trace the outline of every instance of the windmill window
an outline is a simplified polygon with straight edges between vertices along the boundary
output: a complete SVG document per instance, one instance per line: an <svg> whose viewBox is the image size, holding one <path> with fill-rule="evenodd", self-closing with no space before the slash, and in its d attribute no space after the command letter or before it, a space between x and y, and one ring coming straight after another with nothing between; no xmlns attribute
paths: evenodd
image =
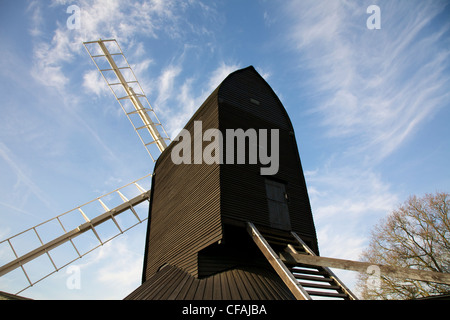
<svg viewBox="0 0 450 320"><path fill-rule="evenodd" d="M278 229L289 230L291 229L290 219L288 205L288 195L286 191L286 184L281 182L275 181L270 179L266 179L266 192L268 207L270 226Z"/></svg>

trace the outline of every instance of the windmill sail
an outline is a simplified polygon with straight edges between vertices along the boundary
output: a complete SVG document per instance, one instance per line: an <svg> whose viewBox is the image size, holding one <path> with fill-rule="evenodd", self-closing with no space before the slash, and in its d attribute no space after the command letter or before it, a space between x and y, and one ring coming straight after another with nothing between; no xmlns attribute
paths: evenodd
<svg viewBox="0 0 450 320"><path fill-rule="evenodd" d="M8 250L13 258L0 267L0 278L20 267L26 279L26 285L15 292L18 294L77 260L139 224L147 220L148 216L148 206L142 204L150 199L150 191L141 185L150 185L152 175L150 174L93 200L12 236L0 242L0 248L3 254ZM50 267L37 278L30 275L27 264L42 256L47 256ZM69 245L64 249L73 249L71 253L55 259L57 254L56 249L65 244ZM24 242L29 249L23 254L19 244ZM107 232L102 229L108 223L116 227L108 228ZM85 239L81 239L84 235Z"/></svg>
<svg viewBox="0 0 450 320"><path fill-rule="evenodd" d="M153 161L156 161L156 155L165 149L170 138L156 115L124 54L116 40L100 40L96 41L91 41L83 43L90 56L128 118ZM151 148L155 146L158 148Z"/></svg>

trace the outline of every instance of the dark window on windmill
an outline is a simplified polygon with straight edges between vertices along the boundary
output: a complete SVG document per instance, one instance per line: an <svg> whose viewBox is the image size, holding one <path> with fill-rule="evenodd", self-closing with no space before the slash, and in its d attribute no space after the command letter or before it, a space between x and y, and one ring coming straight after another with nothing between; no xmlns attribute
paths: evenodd
<svg viewBox="0 0 450 320"><path fill-rule="evenodd" d="M288 205L288 196L286 192L286 184L284 183L275 181L271 179L266 179L266 190L268 206L269 216L271 227L286 230L290 230L291 228L289 212Z"/></svg>

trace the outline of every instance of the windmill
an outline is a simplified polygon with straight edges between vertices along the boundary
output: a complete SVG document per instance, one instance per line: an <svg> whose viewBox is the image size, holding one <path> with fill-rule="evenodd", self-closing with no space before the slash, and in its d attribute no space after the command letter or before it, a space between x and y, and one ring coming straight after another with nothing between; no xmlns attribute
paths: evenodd
<svg viewBox="0 0 450 320"><path fill-rule="evenodd" d="M170 286L186 291L185 295L177 298L192 298L187 292L196 286L212 287L226 271L228 281L221 284L222 291L234 292L234 298L251 298L310 299L313 295L351 299L356 298L328 268L300 265L294 261L282 260L276 250L290 250L291 254L297 254L297 250L305 254L314 255L318 253L316 236L299 157L290 120L276 95L252 66L231 75L214 91L187 125L192 130L194 119L202 119L211 126L219 129L218 103L233 111L220 116L221 123L228 123L231 127L244 126L249 119L236 123L229 121L237 102L245 108L236 112L246 112L248 117L260 113L253 124L263 129L274 125L282 131L283 147L290 147L290 163L285 167L294 172L295 180L288 177L264 179L257 175L253 175L257 201L255 208L265 211L266 217L258 216L258 212L240 218L240 212L250 209L236 205L233 192L225 192L218 173L231 181L230 186L239 182L239 173L219 165L180 166L178 170L184 178L172 173L177 171L168 159L167 152L154 171L159 171L155 185L167 184L159 189L171 188L170 184L190 191L188 203L179 198L182 194L177 191L162 196L159 190L147 190L140 185L141 181L151 178L155 184L155 177L151 174L2 241L0 245L5 245L14 253L14 258L0 268L0 277L16 269L21 269L28 283L18 294L147 219L138 214L136 207L154 197L155 205L151 204L150 211L154 220L148 226L142 286L129 295L127 299L142 297L142 291L147 292L146 298L151 299L161 294L159 290L153 290L156 283L160 289L160 283L151 278L161 278L161 272L175 273L168 277ZM153 161L165 150L170 139L156 115L117 41L102 39L83 43L86 50L126 115ZM26 264L42 256L47 256L54 270L36 279L31 279L26 270ZM52 250L66 244L71 245L78 256L59 265L52 259ZM18 254L13 243L20 237L31 234L39 240L39 246L23 254ZM98 241L97 245L85 252L77 247L76 239L86 233L92 233ZM165 215L171 218L171 227L184 223L183 228L159 235L157 225ZM102 224L113 221L118 232L104 240L97 230ZM124 229L117 219L126 212L131 212L137 221ZM176 202L188 212L178 219L172 216L180 207L167 211L167 200ZM205 195L214 199L203 216L193 217L204 203L201 199ZM94 204L101 207L102 212L94 217L87 215L87 208ZM217 287L201 296L208 299L224 295ZM104 202L112 196L120 197L121 203L111 208ZM191 187L189 171L203 187L185 188L186 181ZM83 222L70 228L65 222L75 215ZM47 229L60 229L60 235L47 240ZM131 187L138 192L131 198L124 195L124 190ZM289 206L300 210L303 217L288 214ZM200 225L203 230L196 230L197 235L190 235L185 226L196 228ZM191 283L187 289L172 279L183 279L182 284ZM245 290L238 282L237 278L247 281ZM294 196L288 206L287 194L291 191ZM175 292L165 291L169 298L176 298ZM302 235L309 245L293 230L304 231ZM305 287L317 288L323 291L307 291ZM301 202L294 198L298 191L301 195ZM199 217L208 222L206 226L198 221ZM174 250L173 246L184 247L182 251ZM227 212L223 215L217 211L219 207ZM232 269L237 263L245 268ZM254 261L247 266L249 256ZM213 176L205 180L205 173ZM235 252L241 247L246 248L241 252ZM161 243L160 239L171 239ZM220 202L228 197L225 204Z"/></svg>
<svg viewBox="0 0 450 320"><path fill-rule="evenodd" d="M331 298L352 300L357 298L328 267L333 267L364 272L369 265L360 262L320 257L315 229L293 127L285 109L272 89L252 66L233 72L213 91L188 122L176 140L185 144L182 163L174 163L172 155L179 144L169 143L170 139L156 115L116 40L103 40L84 42L85 48L132 125L155 164L154 172L100 197L19 233L0 242L0 250L9 249L13 257L0 268L0 277L16 270L22 270L28 284L16 293L18 294L144 221L148 221L147 228L142 284L128 295L126 299L287 299L311 300L315 298ZM449 274L380 266L382 270L398 276L421 280L450 283ZM35 279L29 276L27 264L45 256L53 269L49 272ZM249 154L239 159L238 137L227 132L244 134L241 143L249 149L257 145L258 155L265 151L265 161L252 162ZM74 258L62 262L55 259L52 253L60 247L71 248L76 254ZM262 169L267 169L267 157L281 150L275 173L262 176ZM34 237L38 244L25 252L19 252L15 243L23 238ZM82 250L76 240L87 234L97 241L89 250ZM106 223L114 225L116 232L105 238L99 230ZM216 147L220 141L223 147L213 148L207 164L203 153L199 159L196 152ZM141 185L150 179L152 188L148 189ZM195 152L184 157L188 149ZM121 218L127 214L133 221ZM109 203L113 198L117 200L113 206ZM193 136L194 141L184 141ZM264 137L267 144L260 144Z"/></svg>
<svg viewBox="0 0 450 320"><path fill-rule="evenodd" d="M156 166L157 178L151 174L4 240L0 244L8 247L15 257L0 268L0 277L16 269L21 269L28 283L18 294L147 219L138 213L136 207L154 197L155 205L150 207L154 221L148 225L143 277L143 285L126 298L132 299L142 294L142 288L156 285L150 278L160 276L161 268L165 272L184 272L183 277L201 276L189 283L211 286L223 271L238 263L246 265L248 256L258 262L228 275L230 282L221 286L236 293L244 289L232 286L237 278L254 279L246 285L248 292L238 294L242 298L285 298L309 299L318 292L304 290L298 279L316 280L307 275L315 274L322 277L327 284L326 290L334 290L336 293L320 292L320 296L354 299L354 295L326 268L299 267L295 262L290 264L291 271L286 267L287 261L282 262L273 248L289 248L313 255L319 253L303 176L289 119L277 97L252 66L227 77L244 83L246 101L241 101L241 105L246 106L249 117L253 111L260 109L262 117L255 124L264 129L272 116L281 126L283 139L289 142L295 175L295 180L261 179L259 174L253 176L267 188L256 193L263 198L260 208L270 208L267 217L239 217L240 211L249 209L236 206L231 198L225 202L231 206L225 218L217 214L218 195L224 198L235 195L223 191L219 184L219 164L209 165L180 166L177 171L184 176L184 180L178 175L173 175L177 170L168 159L168 153L161 159L156 156L164 153L170 139L156 115L117 41L100 39L83 43L90 57L123 110L153 161L162 164ZM192 187L201 182L204 188L184 188L192 193L187 199L179 199L177 203L186 208L184 217L170 220L172 225L184 223L184 228L170 232L168 243L158 243L157 225L163 215L171 216L171 212L162 211L160 206L168 208L166 199L173 201L184 194L177 191L162 196L160 190L166 190L172 186L161 186L158 191L147 190L140 185L143 180L151 178L156 185L172 183L176 189L186 183ZM229 97L241 99L234 86L234 80L225 80L193 117L198 120L203 118L205 124L218 128L217 102L230 104ZM27 263L46 255L54 270L36 279L32 279L27 272ZM294 219L291 227L287 201L287 188L294 190L290 206L303 206L303 218L299 219L308 226L298 228L299 223ZM38 239L39 246L23 254L18 253L14 244L18 238L31 235ZM76 258L58 264L53 257L53 251L63 245L71 246L76 253ZM99 243L84 253L76 244L77 238L89 232ZM192 217L202 205L202 193L208 197L214 190L211 186L218 187L213 206L202 211L207 215ZM104 224L112 221L118 231L105 240L97 230ZM135 223L123 228L118 217L130 211L135 219ZM191 237L185 226L193 226L191 222L204 227ZM225 171L220 174L238 182L240 176L224 167ZM113 196L118 197L122 203L110 208L106 202ZM94 205L101 208L101 212L93 217L87 210ZM60 229L60 235L48 239L48 229ZM312 249L292 230L304 229L303 239L307 239ZM130 188L134 188L136 192L131 198L123 193ZM303 205L294 198L297 191L302 193ZM320 288L325 285L304 283L307 287ZM185 249L181 252L173 249L177 242ZM214 221L206 226L198 221L199 217L205 221ZM80 216L82 223L70 226L67 221L80 221ZM247 250L239 253L232 251L241 246ZM286 184L287 180L300 186L292 188ZM207 182L204 178L206 173L214 172ZM195 183L189 183L191 177L201 177ZM262 288L267 294L255 293ZM199 280L212 275L207 282ZM230 92L221 94L219 88ZM246 123L229 123L234 126ZM221 122L228 117L221 115ZM162 239L166 239L167 235L160 234ZM214 298L204 294L203 298ZM167 279L177 279L170 275ZM171 181L175 177L178 182ZM213 108L204 108L209 105Z"/></svg>

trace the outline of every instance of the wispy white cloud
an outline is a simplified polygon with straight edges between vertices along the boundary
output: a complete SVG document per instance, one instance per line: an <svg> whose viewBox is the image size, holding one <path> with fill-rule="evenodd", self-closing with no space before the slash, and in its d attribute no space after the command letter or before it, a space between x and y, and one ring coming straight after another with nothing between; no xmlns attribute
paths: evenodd
<svg viewBox="0 0 450 320"><path fill-rule="evenodd" d="M97 96L101 96L105 94L110 92L107 85L105 81L98 70L94 69L91 70L86 72L83 76L83 86L88 92L92 92L96 94Z"/></svg>
<svg viewBox="0 0 450 320"><path fill-rule="evenodd" d="M175 137L194 113L219 84L232 72L240 67L236 64L228 64L222 61L205 79L197 79L193 76L176 81L182 70L180 65L172 65L165 69L158 78L156 106L162 113L164 117L164 124L172 139Z"/></svg>
<svg viewBox="0 0 450 320"><path fill-rule="evenodd" d="M328 165L319 169L305 173L313 213L318 234L319 243L322 255L358 260L361 251L367 243L368 231L382 217L393 209L398 204L399 198L392 190L390 184L386 182L373 170L355 165L341 166L330 161Z"/></svg>
<svg viewBox="0 0 450 320"><path fill-rule="evenodd" d="M69 80L62 70L62 63L70 61L73 57L70 47L71 45L68 37L64 33L64 31L57 29L50 43L42 42L37 43L34 50L34 65L31 73L34 78L46 86L53 87L61 90L68 84Z"/></svg>
<svg viewBox="0 0 450 320"><path fill-rule="evenodd" d="M320 115L328 136L341 138L358 137L359 144L350 151L371 153L372 159L381 160L393 152L414 133L421 124L448 102L450 97L446 89L449 85L449 78L445 71L449 66L450 50L440 44L444 35L450 28L449 22L443 24L435 31L430 31L429 26L444 8L443 3L400 1L394 2L380 1L382 25L382 30L368 30L365 22L368 17L364 5L356 2L342 1L323 2L313 1L292 1L286 8L286 12L291 16L292 27L288 37L293 49L299 53L301 68L307 70L311 76L310 82L314 84L313 94L320 96L312 111Z"/></svg>
<svg viewBox="0 0 450 320"><path fill-rule="evenodd" d="M29 3L29 4L26 11L30 13L30 20L32 21L31 25L31 29L29 31L31 35L36 36L41 36L42 34L41 28L43 24L43 17L40 6L39 7L39 2L35 1L33 1Z"/></svg>
<svg viewBox="0 0 450 320"><path fill-rule="evenodd" d="M104 248L100 251L96 263L111 260L115 263L102 264L102 268L98 270L98 280L108 285L114 284L114 286L121 288L128 288L129 293L134 289L133 285L136 286L136 283L130 283L130 279L138 280L142 272L142 255L130 250L129 243L125 243L122 238L122 241L106 244Z"/></svg>
<svg viewBox="0 0 450 320"><path fill-rule="evenodd" d="M33 76L45 85L51 86L61 89L67 85L69 80L63 71L64 63L68 62L80 55L85 53L81 46L82 42L101 38L106 39L115 38L123 45L127 46L134 51L134 56L143 51L143 44L135 40L139 36L149 39L162 37L177 38L188 29L192 31L193 26L185 17L185 12L191 8L201 7L204 9L209 7L196 1L186 3L175 1L147 0L130 2L121 0L80 0L77 5L80 9L80 29L67 29L66 20L70 15L62 15L49 42L47 33L44 37L41 29L45 14L45 5L39 1L32 1L27 10L32 18L30 34L34 36L34 61ZM54 0L50 6L69 6L72 2L63 0ZM148 66L151 61L148 57L134 63L144 68ZM203 29L201 25L195 28Z"/></svg>
<svg viewBox="0 0 450 320"><path fill-rule="evenodd" d="M158 93L155 104L159 105L163 105L174 93L174 83L177 77L180 73L182 69L178 66L174 65L170 65L164 70L162 72L157 81L159 86L157 87Z"/></svg>
<svg viewBox="0 0 450 320"><path fill-rule="evenodd" d="M83 37L88 40L98 39L99 37L106 38L116 38L123 42L128 41L138 35L144 34L149 37L158 37L157 32L168 32L168 36L173 32L180 32L178 26L173 27L174 24L167 24L168 21L172 22L179 19L179 14L184 10L185 6L181 5L175 1L171 0L165 1L157 0L135 1L132 2L120 0L81 0L76 3L80 10L81 25L78 33L79 41ZM58 6L74 4L72 2L63 0L54 0L51 5Z"/></svg>
<svg viewBox="0 0 450 320"><path fill-rule="evenodd" d="M38 199L49 209L53 209L51 198L49 195L45 194L41 189L33 180L24 170L22 165L19 164L17 160L14 156L12 152L4 143L0 142L0 158L10 167L11 171L15 174L16 178L16 182L13 187L13 194L16 196L12 199L11 199L14 204L10 204L9 207L13 207L18 212L24 212L20 208L26 200L29 194L33 194Z"/></svg>
<svg viewBox="0 0 450 320"><path fill-rule="evenodd" d="M329 218L337 215L344 218L359 218L377 211L388 211L397 203L397 197L390 192L390 185L382 180L379 175L370 170L355 166L341 166L330 165L330 167L321 168L311 173L306 173L305 176L309 184L322 187L320 191L313 192L310 196L315 206L315 212L316 218L325 220Z"/></svg>

